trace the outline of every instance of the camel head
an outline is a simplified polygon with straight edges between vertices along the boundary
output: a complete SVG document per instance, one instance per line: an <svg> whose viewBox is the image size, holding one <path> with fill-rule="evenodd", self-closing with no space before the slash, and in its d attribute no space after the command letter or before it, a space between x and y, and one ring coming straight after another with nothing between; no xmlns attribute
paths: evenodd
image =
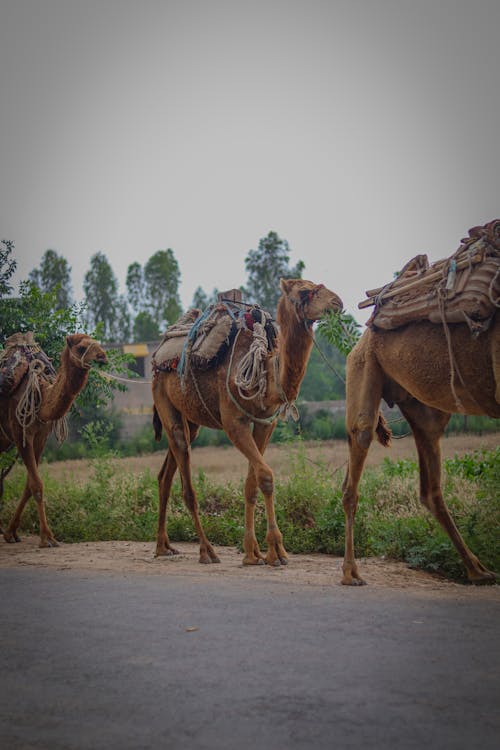
<svg viewBox="0 0 500 750"><path fill-rule="evenodd" d="M66 341L68 356L72 363L78 367L85 370L89 369L92 363L94 362L100 365L107 364L108 360L105 352L96 340L85 334L80 333L67 336Z"/></svg>
<svg viewBox="0 0 500 750"><path fill-rule="evenodd" d="M315 284L310 281L302 279L280 279L280 285L283 295L293 306L299 319L310 324L324 316L327 312L340 311L343 306L342 300L337 295L322 284Z"/></svg>

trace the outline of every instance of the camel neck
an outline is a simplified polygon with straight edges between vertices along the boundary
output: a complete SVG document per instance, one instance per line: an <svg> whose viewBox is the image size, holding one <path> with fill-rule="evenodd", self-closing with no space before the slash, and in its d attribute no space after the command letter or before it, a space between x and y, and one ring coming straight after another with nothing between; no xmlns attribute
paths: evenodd
<svg viewBox="0 0 500 750"><path fill-rule="evenodd" d="M281 387L288 401L293 402L297 398L302 380L304 376L310 355L313 342L312 335L304 321L299 320L297 313L288 300L282 297L278 305L277 316L280 337L279 346L280 381Z"/></svg>
<svg viewBox="0 0 500 750"><path fill-rule="evenodd" d="M44 396L39 416L42 421L54 421L62 418L69 410L74 400L86 384L88 377L88 371L74 365L71 361L69 355L69 351L65 349L61 358L61 364L54 383L45 390Z"/></svg>

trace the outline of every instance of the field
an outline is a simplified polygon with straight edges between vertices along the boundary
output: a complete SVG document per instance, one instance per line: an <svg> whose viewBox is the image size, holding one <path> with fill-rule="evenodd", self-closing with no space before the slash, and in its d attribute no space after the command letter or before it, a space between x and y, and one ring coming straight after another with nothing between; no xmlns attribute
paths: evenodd
<svg viewBox="0 0 500 750"><path fill-rule="evenodd" d="M225 447L206 447L194 448L192 452L192 465L194 475L201 470L207 474L211 480L218 483L237 482L246 475L247 461L233 446ZM331 474L344 472L348 454L347 441L333 441L309 442L303 443L308 462L322 462ZM482 449L492 450L500 444L500 433L490 433L485 435L463 434L444 438L442 442L442 452L444 459ZM395 461L402 459L418 460L413 438L394 439L392 445L388 450L375 441L370 450L366 464L367 468L379 465L385 457ZM90 462L85 460L72 460L46 464L46 470L49 476L59 480L65 479L74 482L84 482L88 479ZM159 452L147 455L112 460L118 472L124 471L136 474L148 470L156 474L162 465L164 453ZM290 470L289 461L293 448L286 444L271 444L266 451L266 459L278 478L284 478Z"/></svg>

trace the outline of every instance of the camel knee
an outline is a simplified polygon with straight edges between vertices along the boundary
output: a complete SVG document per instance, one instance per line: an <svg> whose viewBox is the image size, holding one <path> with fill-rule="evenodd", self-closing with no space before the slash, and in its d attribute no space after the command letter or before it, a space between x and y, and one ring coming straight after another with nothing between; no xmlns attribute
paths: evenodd
<svg viewBox="0 0 500 750"><path fill-rule="evenodd" d="M180 425L175 425L172 431L172 438L175 445L179 450L183 452L187 452L189 448L190 444L186 439L186 436L183 427Z"/></svg>
<svg viewBox="0 0 500 750"><path fill-rule="evenodd" d="M354 431L354 436L357 444L359 448L367 451L372 442L374 437L374 433L373 429L366 428Z"/></svg>
<svg viewBox="0 0 500 750"><path fill-rule="evenodd" d="M258 474L258 484L260 489L264 495L271 495L274 491L274 478L273 473L270 468L266 468L261 470Z"/></svg>

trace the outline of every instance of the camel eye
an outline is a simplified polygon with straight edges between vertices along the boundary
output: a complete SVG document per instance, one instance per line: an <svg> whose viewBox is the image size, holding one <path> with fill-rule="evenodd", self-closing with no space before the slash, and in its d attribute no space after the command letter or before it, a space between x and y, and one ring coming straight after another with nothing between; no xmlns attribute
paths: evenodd
<svg viewBox="0 0 500 750"><path fill-rule="evenodd" d="M77 349L78 354L84 355L83 354L85 353L86 349L86 347L82 346L78 346Z"/></svg>

